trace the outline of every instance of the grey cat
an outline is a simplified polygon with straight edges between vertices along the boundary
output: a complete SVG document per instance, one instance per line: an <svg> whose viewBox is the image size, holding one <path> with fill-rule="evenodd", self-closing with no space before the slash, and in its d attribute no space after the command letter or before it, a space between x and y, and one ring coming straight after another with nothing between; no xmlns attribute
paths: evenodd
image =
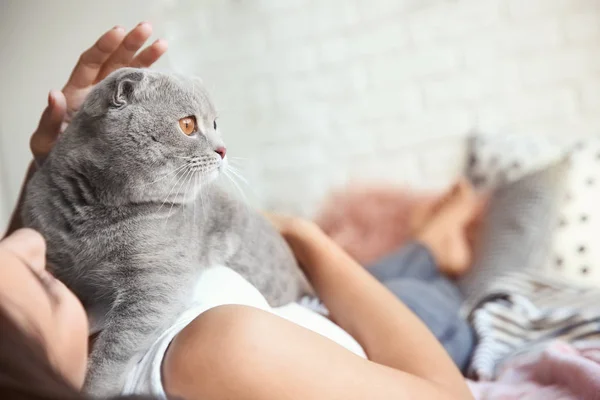
<svg viewBox="0 0 600 400"><path fill-rule="evenodd" d="M126 370L186 306L195 283L203 268L218 264L234 269L256 286L273 307L296 300L308 286L287 244L263 217L229 195L213 182L226 164L224 144L217 130L214 107L206 91L198 80L146 70L127 68L116 71L95 87L49 156L28 185L23 215L26 225L41 231L48 243L48 262L50 270L78 295L87 310L93 325L102 328L91 355L86 390L93 394L110 395L120 391Z"/></svg>

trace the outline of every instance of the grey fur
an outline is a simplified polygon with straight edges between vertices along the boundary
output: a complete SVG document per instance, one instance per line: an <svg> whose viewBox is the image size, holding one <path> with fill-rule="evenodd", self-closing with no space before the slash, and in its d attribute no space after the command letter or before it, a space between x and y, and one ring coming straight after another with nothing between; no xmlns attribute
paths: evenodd
<svg viewBox="0 0 600 400"><path fill-rule="evenodd" d="M28 185L23 217L26 225L39 230L48 242L48 262L53 273L70 287L81 299L94 326L102 328L91 356L85 390L97 395L115 394L121 389L126 367L139 359L141 353L185 308L198 275L205 267L218 264L227 265L240 273L261 291L273 306L295 301L307 284L284 240L263 217L228 195L213 182L225 165L214 149L224 144L214 126L215 110L205 90L197 80L145 70L128 68L116 71L95 87L47 159ZM200 132L194 137L185 136L178 127L179 119L191 115L196 116Z"/></svg>

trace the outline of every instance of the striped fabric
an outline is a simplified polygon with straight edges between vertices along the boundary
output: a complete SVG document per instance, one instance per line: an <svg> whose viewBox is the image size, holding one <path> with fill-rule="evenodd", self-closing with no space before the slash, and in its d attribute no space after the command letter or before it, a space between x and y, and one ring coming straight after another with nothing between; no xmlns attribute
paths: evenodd
<svg viewBox="0 0 600 400"><path fill-rule="evenodd" d="M462 312L465 317L479 301L491 283L508 272L541 270L547 261L550 248L553 229L557 221L556 211L562 194L567 162L560 162L541 171L530 174L515 182L497 188L490 201L474 256L473 268L456 282L466 298Z"/></svg>
<svg viewBox="0 0 600 400"><path fill-rule="evenodd" d="M539 273L529 272L512 272L498 279L488 287L479 304L475 306L469 317L478 338L478 343L473 356L469 370L469 377L481 380L493 380L499 367L514 356L541 350L550 342L558 339L571 343L593 340L600 340L600 290L595 288L579 288L543 276Z"/></svg>

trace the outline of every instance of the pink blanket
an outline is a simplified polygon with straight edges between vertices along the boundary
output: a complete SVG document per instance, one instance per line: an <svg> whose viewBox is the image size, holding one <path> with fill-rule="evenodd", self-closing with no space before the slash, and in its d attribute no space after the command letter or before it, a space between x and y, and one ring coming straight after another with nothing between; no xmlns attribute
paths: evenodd
<svg viewBox="0 0 600 400"><path fill-rule="evenodd" d="M414 226L419 224L440 195L416 192L409 189L385 184L368 184L354 183L347 187L331 193L319 213L316 221L321 228L356 260L366 266L397 249L408 239Z"/></svg>
<svg viewBox="0 0 600 400"><path fill-rule="evenodd" d="M517 357L503 364L496 380L492 382L479 382L467 381L476 400L564 400L600 400L600 342L574 346L560 341L556 341L549 344L544 350L533 355L525 355Z"/></svg>

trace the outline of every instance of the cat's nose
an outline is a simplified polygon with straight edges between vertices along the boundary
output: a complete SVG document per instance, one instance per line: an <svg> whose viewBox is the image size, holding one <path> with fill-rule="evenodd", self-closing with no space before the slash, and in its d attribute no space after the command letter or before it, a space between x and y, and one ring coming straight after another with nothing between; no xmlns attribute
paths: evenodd
<svg viewBox="0 0 600 400"><path fill-rule="evenodd" d="M216 147L215 151L218 155L219 154L222 159L224 159L226 154L226 148L222 146L221 146L217 148Z"/></svg>

